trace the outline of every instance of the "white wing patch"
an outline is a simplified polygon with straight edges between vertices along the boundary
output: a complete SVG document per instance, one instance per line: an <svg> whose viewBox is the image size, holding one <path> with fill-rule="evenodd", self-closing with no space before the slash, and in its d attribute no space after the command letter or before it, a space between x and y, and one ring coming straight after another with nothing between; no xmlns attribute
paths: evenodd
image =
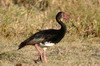
<svg viewBox="0 0 100 66"><path fill-rule="evenodd" d="M54 43L46 42L43 44L44 43L40 43L40 46L44 47L47 46L47 47L55 45Z"/></svg>

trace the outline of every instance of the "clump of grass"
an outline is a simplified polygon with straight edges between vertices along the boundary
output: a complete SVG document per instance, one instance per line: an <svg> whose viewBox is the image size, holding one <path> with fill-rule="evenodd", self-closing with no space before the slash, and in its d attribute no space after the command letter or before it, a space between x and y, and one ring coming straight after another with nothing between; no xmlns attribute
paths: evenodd
<svg viewBox="0 0 100 66"><path fill-rule="evenodd" d="M1 53L0 56L0 60L3 60L1 59L5 60L14 61L16 57L20 57L21 55L17 53L13 52L3 52L5 53Z"/></svg>

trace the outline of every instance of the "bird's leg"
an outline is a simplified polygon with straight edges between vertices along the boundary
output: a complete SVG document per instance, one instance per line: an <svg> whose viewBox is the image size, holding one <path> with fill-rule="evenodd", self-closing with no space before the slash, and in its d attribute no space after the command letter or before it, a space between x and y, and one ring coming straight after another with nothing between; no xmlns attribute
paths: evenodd
<svg viewBox="0 0 100 66"><path fill-rule="evenodd" d="M40 56L39 59L43 62L44 62L42 53L44 53L39 49L40 47L36 44L35 43L35 47L38 52Z"/></svg>
<svg viewBox="0 0 100 66"><path fill-rule="evenodd" d="M48 48L43 48L43 54L44 62L47 63L46 53L46 49Z"/></svg>

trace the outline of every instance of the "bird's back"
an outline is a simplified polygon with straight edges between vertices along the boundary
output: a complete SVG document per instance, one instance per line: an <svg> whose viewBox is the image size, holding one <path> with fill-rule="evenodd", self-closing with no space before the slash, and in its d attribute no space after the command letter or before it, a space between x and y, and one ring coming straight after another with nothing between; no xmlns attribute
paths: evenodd
<svg viewBox="0 0 100 66"><path fill-rule="evenodd" d="M52 29L48 29L50 30L43 30L36 33L24 41L19 45L19 49L27 45L33 45L46 42L57 43L62 39L59 39L60 35L58 30Z"/></svg>

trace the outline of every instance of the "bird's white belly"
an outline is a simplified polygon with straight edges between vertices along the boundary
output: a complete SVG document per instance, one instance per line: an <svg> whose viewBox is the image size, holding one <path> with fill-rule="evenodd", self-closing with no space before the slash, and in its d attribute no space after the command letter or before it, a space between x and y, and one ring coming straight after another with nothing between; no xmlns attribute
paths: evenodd
<svg viewBox="0 0 100 66"><path fill-rule="evenodd" d="M40 46L45 47L46 46L47 47L55 45L54 43L46 42L44 43L40 43Z"/></svg>

